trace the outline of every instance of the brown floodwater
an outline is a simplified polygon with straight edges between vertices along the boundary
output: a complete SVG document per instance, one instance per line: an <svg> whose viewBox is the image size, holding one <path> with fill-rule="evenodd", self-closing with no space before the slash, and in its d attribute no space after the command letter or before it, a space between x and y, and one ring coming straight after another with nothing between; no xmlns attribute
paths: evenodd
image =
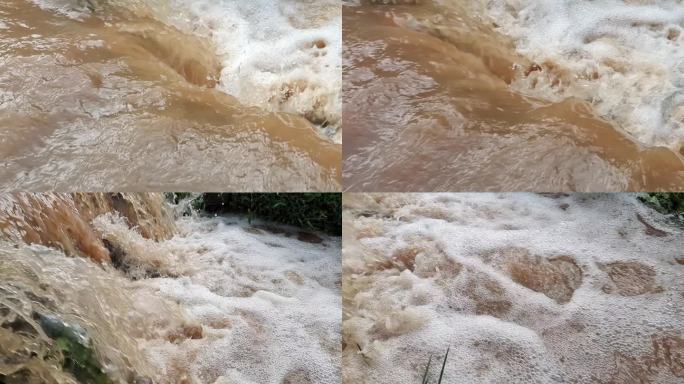
<svg viewBox="0 0 684 384"><path fill-rule="evenodd" d="M308 233L309 238L298 237L296 228L233 215L211 215L193 210L191 202L195 197L172 204L156 193L0 193L0 382L8 384L75 384L82 383L135 384L201 384L260 383L339 384L341 331L340 326L341 245L339 237Z"/></svg>
<svg viewBox="0 0 684 384"><path fill-rule="evenodd" d="M0 380L9 383L75 384L88 381L87 375L75 377L63 370L60 363L66 353L48 337L52 331L72 340L77 336L83 345L92 346L93 341L102 346L92 355L102 360L104 369L112 380L103 382L138 382L154 374L135 340L155 337L154 321L136 314L136 306L124 279L106 266L116 263L114 250L116 242L105 243L92 220L101 215L114 215L133 228L140 228L139 234L152 244L171 238L176 232L175 223L161 195L115 194L0 194L0 297L0 355L4 358L0 370ZM171 324L183 316L175 306L164 308ZM67 325L68 321L79 325Z"/></svg>
<svg viewBox="0 0 684 384"><path fill-rule="evenodd" d="M590 103L571 97L555 102L523 95L511 86L514 81L542 70L541 66L518 54L513 40L497 32L495 25L472 8L453 2L446 6L429 0L420 2L406 1L394 6L365 1L343 7L344 65L344 187L350 191L421 191L470 190L602 191L684 190L684 158L675 149L642 145L611 121L600 118ZM545 62L543 71L562 71Z"/></svg>
<svg viewBox="0 0 684 384"><path fill-rule="evenodd" d="M0 5L0 190L118 190L213 190L264 191L339 190L341 175L341 146L317 131L315 125L302 116L243 105L234 97L215 89L222 69L212 42L180 31L131 8L103 5L85 16L75 17L41 8L26 0L5 0Z"/></svg>

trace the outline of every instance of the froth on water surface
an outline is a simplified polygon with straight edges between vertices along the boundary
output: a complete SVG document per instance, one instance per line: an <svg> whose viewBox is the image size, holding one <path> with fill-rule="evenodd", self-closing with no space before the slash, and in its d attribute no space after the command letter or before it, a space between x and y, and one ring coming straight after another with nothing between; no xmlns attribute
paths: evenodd
<svg viewBox="0 0 684 384"><path fill-rule="evenodd" d="M681 108L682 101L677 92L681 78L682 26L681 2L563 1L348 1L343 9L345 146L343 180L348 191L424 191L481 190L576 191L676 190L684 189L684 168Z"/></svg>
<svg viewBox="0 0 684 384"><path fill-rule="evenodd" d="M259 103L230 88L237 83L231 77L252 67L261 69L274 85L277 79L299 84L309 80L320 83L335 70L287 75L270 69L274 64L266 54L251 58L250 64L234 65L226 58L246 57L251 43L244 42L241 55L225 51L222 40L201 28L193 29L172 15L187 14L172 9L188 9L193 2L130 1L11 0L0 3L0 152L2 159L0 174L3 189L52 190L234 190L267 191L339 190L341 146L336 142L333 118L336 101L333 89L327 97L319 86L306 100L322 107L315 112L303 106L301 87L283 91L299 108ZM317 62L314 55L335 57L333 38L325 49L312 48L307 51L312 63L322 68L334 64ZM210 21L216 29L227 35L230 26L242 25L235 20L226 17ZM333 17L323 20L309 12L301 19L311 18L314 25L339 22ZM243 88L268 98L266 86L243 84ZM329 100L329 108L323 108L323 99ZM227 10L236 2L224 2Z"/></svg>
<svg viewBox="0 0 684 384"><path fill-rule="evenodd" d="M343 268L343 382L348 384L419 383L431 358L428 382L436 383L445 353L450 346L443 383L517 383L676 384L684 380L684 268L681 250L684 238L682 225L640 203L635 195L611 194L542 195L530 194L345 194Z"/></svg>
<svg viewBox="0 0 684 384"><path fill-rule="evenodd" d="M305 232L294 228L235 217L202 217L183 205L169 206L159 194L30 194L0 195L0 380L4 383L49 383L53 384L100 383L239 384L338 383L340 375L341 311L340 238Z"/></svg>

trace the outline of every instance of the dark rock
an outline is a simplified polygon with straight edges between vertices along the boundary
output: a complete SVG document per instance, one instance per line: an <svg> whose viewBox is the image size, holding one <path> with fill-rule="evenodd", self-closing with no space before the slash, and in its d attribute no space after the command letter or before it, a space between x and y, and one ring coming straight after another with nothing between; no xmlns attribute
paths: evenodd
<svg viewBox="0 0 684 384"><path fill-rule="evenodd" d="M317 235L309 232L307 232L299 231L297 239L300 241L309 243L318 244L323 242L323 239Z"/></svg>

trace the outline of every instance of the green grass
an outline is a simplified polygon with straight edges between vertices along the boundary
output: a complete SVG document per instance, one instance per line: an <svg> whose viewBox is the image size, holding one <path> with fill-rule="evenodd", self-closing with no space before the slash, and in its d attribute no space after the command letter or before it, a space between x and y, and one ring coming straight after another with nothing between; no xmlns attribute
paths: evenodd
<svg viewBox="0 0 684 384"><path fill-rule="evenodd" d="M444 373L447 360L450 349L450 346L447 350L445 355L443 361L437 384L441 384L444 378ZM429 373L432 356L430 356L427 364L425 369L421 384L429 384Z"/></svg>
<svg viewBox="0 0 684 384"><path fill-rule="evenodd" d="M245 214L251 219L256 218L279 223L297 226L305 229L324 232L336 235L341 235L341 219L342 215L341 194L337 193L204 193L194 198L192 205L194 209L204 212L217 214L226 213ZM166 198L174 204L193 195L183 193L167 193Z"/></svg>
<svg viewBox="0 0 684 384"><path fill-rule="evenodd" d="M684 214L684 193L643 193L645 194L640 194L639 199L646 204L652 207L662 213L671 214Z"/></svg>
<svg viewBox="0 0 684 384"><path fill-rule="evenodd" d="M684 193L643 193L638 195L638 199L645 204L663 214L671 215L670 221L677 226L684 227Z"/></svg>
<svg viewBox="0 0 684 384"><path fill-rule="evenodd" d="M428 382L428 375L431 362L432 358L432 356L430 356L427 364L425 370L422 381L422 384L427 384Z"/></svg>

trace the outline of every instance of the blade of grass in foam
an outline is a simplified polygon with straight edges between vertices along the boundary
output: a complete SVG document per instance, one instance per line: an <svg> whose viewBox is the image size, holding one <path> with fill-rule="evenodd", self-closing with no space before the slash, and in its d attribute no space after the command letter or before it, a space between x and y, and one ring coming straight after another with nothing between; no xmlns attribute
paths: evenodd
<svg viewBox="0 0 684 384"><path fill-rule="evenodd" d="M428 374L432 356L430 354L429 359L427 365L425 369L424 375L422 380L422 384L427 384L428 380Z"/></svg>
<svg viewBox="0 0 684 384"><path fill-rule="evenodd" d="M449 353L450 347L448 347L447 351L444 358L443 363L440 374L438 382L438 384L441 384L443 377L444 372L447 359Z"/></svg>

